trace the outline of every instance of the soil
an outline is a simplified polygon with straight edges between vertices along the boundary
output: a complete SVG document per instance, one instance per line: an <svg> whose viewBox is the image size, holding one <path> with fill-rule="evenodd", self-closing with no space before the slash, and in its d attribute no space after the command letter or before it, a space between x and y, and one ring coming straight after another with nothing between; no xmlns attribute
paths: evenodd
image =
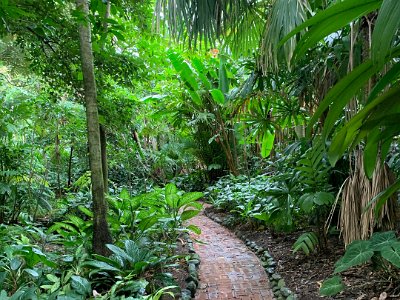
<svg viewBox="0 0 400 300"><path fill-rule="evenodd" d="M277 264L275 272L281 275L284 279L288 288L298 296L298 299L310 300L317 299L344 299L369 300L400 299L400 270L390 270L391 275L380 269L375 269L371 263L360 267L355 267L347 271L341 273L344 284L347 286L345 291L333 297L323 297L319 295L319 288L323 281L332 275L335 263L344 253L344 246L338 236L330 236L328 242L328 246L326 251L319 251L308 256L302 253L297 252L293 255L292 248L293 244L304 231L281 234L274 233L267 229L258 230L251 224L240 224L229 228L243 239L248 239L255 242L259 246L267 249ZM229 214L210 207L205 210L218 216L219 219L223 220L229 217Z"/></svg>
<svg viewBox="0 0 400 300"><path fill-rule="evenodd" d="M187 262L184 256L190 255L188 246L186 241L182 238L183 239L178 239L177 246L175 251L175 255L183 256L174 262L174 264L164 271L171 273L173 280L173 285L179 286L179 289L175 289L171 290L175 295L179 295L181 290L185 289L187 284L186 281L189 275ZM165 295L161 298L164 300L174 299L172 297Z"/></svg>

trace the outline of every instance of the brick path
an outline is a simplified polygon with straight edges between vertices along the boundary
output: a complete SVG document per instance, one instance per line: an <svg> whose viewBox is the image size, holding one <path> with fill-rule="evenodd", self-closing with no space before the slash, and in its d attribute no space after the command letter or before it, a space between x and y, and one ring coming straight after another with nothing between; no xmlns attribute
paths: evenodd
<svg viewBox="0 0 400 300"><path fill-rule="evenodd" d="M199 274L200 285L195 300L227 299L244 300L273 300L273 294L269 287L269 283L268 278L257 257L245 246L241 240L237 238L228 230L205 216L202 214L190 220L190 222L200 227L202 231L201 236L192 236L208 244L203 245L195 242L195 250L199 255L201 259Z"/></svg>

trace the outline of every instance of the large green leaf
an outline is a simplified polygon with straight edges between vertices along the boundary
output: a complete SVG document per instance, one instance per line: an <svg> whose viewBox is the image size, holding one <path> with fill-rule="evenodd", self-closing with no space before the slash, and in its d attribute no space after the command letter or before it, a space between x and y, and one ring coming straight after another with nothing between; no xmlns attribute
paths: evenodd
<svg viewBox="0 0 400 300"><path fill-rule="evenodd" d="M383 64L386 58L387 54L391 51L393 38L395 37L396 33L400 27L400 1L396 0L384 0L379 10L379 13L375 25L372 36L372 45L371 52L373 60L378 64Z"/></svg>
<svg viewBox="0 0 400 300"><path fill-rule="evenodd" d="M383 108L385 111L392 110L397 111L398 107L397 102L398 96L400 92L400 84L397 84L381 95L369 103L340 130L333 139L328 154L331 164L335 164L336 162L346 150L350 146L354 143L355 140L360 140L356 137L361 133L365 135L369 132L367 131L360 131L372 113L380 114ZM331 116L330 122L333 122L333 117ZM330 127L331 123L325 125ZM337 111L337 115L341 114ZM336 101L334 107L336 108ZM328 127L326 131L330 130Z"/></svg>
<svg viewBox="0 0 400 300"><path fill-rule="evenodd" d="M262 138L261 152L261 156L264 158L268 156L272 150L275 136L275 132L265 131Z"/></svg>
<svg viewBox="0 0 400 300"><path fill-rule="evenodd" d="M371 76L377 72L380 68L372 64L372 60L368 60L357 67L350 73L336 84L327 94L310 120L307 130L309 135L313 126L324 112L329 108L329 112L324 125L323 134L325 137L330 133L339 117L342 113L345 106L358 90L361 89Z"/></svg>
<svg viewBox="0 0 400 300"><path fill-rule="evenodd" d="M387 86L398 79L400 75L400 62L396 62L387 72L377 83L373 88L368 98L367 103L368 103L377 97L380 92Z"/></svg>
<svg viewBox="0 0 400 300"><path fill-rule="evenodd" d="M370 240L372 244L372 250L375 251L380 251L384 248L390 246L395 240L396 242L396 237L395 232L391 231L387 231L389 232L379 232L373 233L373 234Z"/></svg>
<svg viewBox="0 0 400 300"><path fill-rule="evenodd" d="M315 197L314 202L318 205L327 205L327 206L331 205L334 201L335 199L333 194L332 193L324 192L317 192L316 194L315 192Z"/></svg>
<svg viewBox="0 0 400 300"><path fill-rule="evenodd" d="M365 174L367 175L367 177L371 179L375 168L378 155L379 146L379 140L375 139L380 135L381 129L377 126L372 129L372 130L367 136L366 145L364 149L363 157Z"/></svg>
<svg viewBox="0 0 400 300"><path fill-rule="evenodd" d="M223 56L222 55L220 59L219 76L219 83L218 87L221 92L225 94L229 92L229 79L227 74L226 65L226 58Z"/></svg>
<svg viewBox="0 0 400 300"><path fill-rule="evenodd" d="M381 252L382 257L383 257L398 268L400 268L400 241L395 241L397 242L393 242L390 247L385 247Z"/></svg>
<svg viewBox="0 0 400 300"><path fill-rule="evenodd" d="M80 276L73 275L71 278L71 286L78 294L86 296L90 295L92 290L90 282L87 279Z"/></svg>
<svg viewBox="0 0 400 300"><path fill-rule="evenodd" d="M195 233L196 234L200 235L201 234L201 230L198 226L191 224L186 227L186 228L191 231Z"/></svg>
<svg viewBox="0 0 400 300"><path fill-rule="evenodd" d="M120 272L120 269L114 267L107 263L100 261L89 261L84 263L83 262L82 266L87 266L96 268L90 274L90 275L94 273L106 271Z"/></svg>
<svg viewBox="0 0 400 300"><path fill-rule="evenodd" d="M211 94L214 101L219 104L222 105L225 103L225 99L224 94L220 91L222 90L217 89L213 89L212 91L211 89Z"/></svg>
<svg viewBox="0 0 400 300"><path fill-rule="evenodd" d="M312 209L314 205L314 194L312 193L308 193L304 194L299 198L298 203L300 207L303 211L307 213L311 212Z"/></svg>
<svg viewBox="0 0 400 300"><path fill-rule="evenodd" d="M340 260L336 262L335 267L334 273L339 273L344 271L354 266L362 264L368 262L375 252L372 249L370 241L354 241L348 246L344 255Z"/></svg>
<svg viewBox="0 0 400 300"><path fill-rule="evenodd" d="M182 212L181 216L181 220L184 221L185 221L194 217L198 215L201 212L198 210L184 210L186 211Z"/></svg>
<svg viewBox="0 0 400 300"><path fill-rule="evenodd" d="M121 248L111 244L107 244L107 248L115 255L120 257L122 259L126 260L130 262L132 262L132 258L122 249Z"/></svg>
<svg viewBox="0 0 400 300"><path fill-rule="evenodd" d="M345 0L336 3L328 8L318 13L299 26L285 37L280 43L281 46L292 37L308 27L309 29L300 40L293 54L293 60L302 57L308 49L314 47L315 44L326 36L341 29L352 21L379 8L383 0Z"/></svg>
<svg viewBox="0 0 400 300"><path fill-rule="evenodd" d="M325 280L322 285L320 289L320 294L324 296L333 296L340 292L344 290L345 286L342 282L340 276L335 276Z"/></svg>
<svg viewBox="0 0 400 300"><path fill-rule="evenodd" d="M201 192L187 192L189 193L185 193L181 198L179 202L179 206L181 207L185 205L195 201L199 199L205 195Z"/></svg>
<svg viewBox="0 0 400 300"><path fill-rule="evenodd" d="M376 203L375 210L375 214L376 216L380 215L381 210L384 205L391 196L400 189L400 179L397 179L395 182L386 189L373 198L368 204L365 209L366 210L370 208L372 204Z"/></svg>

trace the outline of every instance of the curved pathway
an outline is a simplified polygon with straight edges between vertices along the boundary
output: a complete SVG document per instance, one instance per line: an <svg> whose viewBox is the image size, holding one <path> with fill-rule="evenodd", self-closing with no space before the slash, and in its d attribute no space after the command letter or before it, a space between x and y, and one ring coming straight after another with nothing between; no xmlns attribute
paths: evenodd
<svg viewBox="0 0 400 300"><path fill-rule="evenodd" d="M190 223L198 226L203 231L200 236L195 235L191 236L207 244L194 243L195 250L199 255L201 259L199 272L200 286L196 294L196 300L226 299L245 300L274 300L272 291L270 290L268 278L258 258L245 246L243 242L227 229L203 215L205 214L201 214L190 220Z"/></svg>

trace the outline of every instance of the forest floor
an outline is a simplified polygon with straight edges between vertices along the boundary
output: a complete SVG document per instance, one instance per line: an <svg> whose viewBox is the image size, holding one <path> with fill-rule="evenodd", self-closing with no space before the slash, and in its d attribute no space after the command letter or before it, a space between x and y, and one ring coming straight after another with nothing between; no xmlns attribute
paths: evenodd
<svg viewBox="0 0 400 300"><path fill-rule="evenodd" d="M258 245L268 250L271 255L277 264L275 272L279 274L284 278L287 287L301 299L307 300L320 299L342 299L369 300L400 299L400 283L394 281L394 277L400 278L399 271L391 270L393 277L382 271L374 269L372 264L368 264L361 267L355 267L345 272L341 273L344 283L347 287L345 291L334 297L323 297L319 295L319 288L324 279L332 276L335 262L344 254L344 246L337 236L331 236L328 241L327 251L314 253L309 256L299 253L293 254L292 249L293 244L303 232L295 232L287 234L274 234L267 230L256 230L251 224L240 224L229 229L242 239L253 241ZM230 216L228 213L209 207L205 209L207 214L212 214L222 221Z"/></svg>

